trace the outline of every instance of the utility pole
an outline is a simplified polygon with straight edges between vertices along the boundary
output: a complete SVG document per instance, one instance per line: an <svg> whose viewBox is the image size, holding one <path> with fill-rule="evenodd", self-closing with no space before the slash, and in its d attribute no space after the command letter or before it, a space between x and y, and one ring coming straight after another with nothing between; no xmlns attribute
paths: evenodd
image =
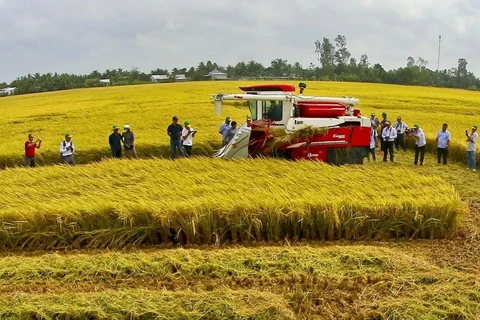
<svg viewBox="0 0 480 320"><path fill-rule="evenodd" d="M438 57L437 72L439 71L440 67L440 54L441 50L440 52L441 48L441 35L439 35L439 40L438 53Z"/></svg>

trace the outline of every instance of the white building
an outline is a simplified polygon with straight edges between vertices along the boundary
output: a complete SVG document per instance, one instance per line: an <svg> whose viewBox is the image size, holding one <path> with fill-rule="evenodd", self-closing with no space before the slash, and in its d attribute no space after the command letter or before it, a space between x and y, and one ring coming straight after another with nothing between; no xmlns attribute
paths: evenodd
<svg viewBox="0 0 480 320"><path fill-rule="evenodd" d="M211 81L212 80L227 80L228 78L227 73L220 72L219 70L215 69L214 69L207 75L205 75L205 77L209 77Z"/></svg>
<svg viewBox="0 0 480 320"><path fill-rule="evenodd" d="M16 89L15 87L11 88L12 87L6 87L8 88L0 89L0 95L12 95L14 94Z"/></svg>
<svg viewBox="0 0 480 320"><path fill-rule="evenodd" d="M153 82L157 82L161 81L168 80L168 76L166 75L152 75L150 78L151 81Z"/></svg>
<svg viewBox="0 0 480 320"><path fill-rule="evenodd" d="M100 83L107 85L110 85L110 79L100 79Z"/></svg>
<svg viewBox="0 0 480 320"><path fill-rule="evenodd" d="M187 80L186 76L184 75L186 74L177 74L179 75L175 75L175 80L179 81L180 80Z"/></svg>

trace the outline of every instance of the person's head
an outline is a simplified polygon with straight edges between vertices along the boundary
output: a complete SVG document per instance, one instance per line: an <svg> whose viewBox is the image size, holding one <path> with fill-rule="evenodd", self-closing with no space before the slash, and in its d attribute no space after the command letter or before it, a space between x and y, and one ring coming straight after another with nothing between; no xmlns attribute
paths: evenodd
<svg viewBox="0 0 480 320"><path fill-rule="evenodd" d="M477 125L473 125L472 128L472 132L476 132L478 127Z"/></svg>
<svg viewBox="0 0 480 320"><path fill-rule="evenodd" d="M29 141L33 141L34 139L34 135L31 133L28 134L28 139Z"/></svg>
<svg viewBox="0 0 480 320"><path fill-rule="evenodd" d="M382 118L385 119L387 118L387 113L385 112L382 113Z"/></svg>
<svg viewBox="0 0 480 320"><path fill-rule="evenodd" d="M70 142L72 137L70 133L66 133L65 136L65 140L68 142Z"/></svg>
<svg viewBox="0 0 480 320"><path fill-rule="evenodd" d="M251 116L247 116L247 124L251 124L252 120Z"/></svg>
<svg viewBox="0 0 480 320"><path fill-rule="evenodd" d="M118 126L114 125L112 128L113 132L116 134L117 134L119 130Z"/></svg>
<svg viewBox="0 0 480 320"><path fill-rule="evenodd" d="M185 127L188 129L190 128L190 123L188 120L184 122Z"/></svg>
<svg viewBox="0 0 480 320"><path fill-rule="evenodd" d="M371 113L371 119L374 119L375 117L375 113Z"/></svg>
<svg viewBox="0 0 480 320"><path fill-rule="evenodd" d="M127 125L123 125L125 126L123 127L125 131L130 131L130 126L126 124Z"/></svg>
<svg viewBox="0 0 480 320"><path fill-rule="evenodd" d="M232 121L231 124L232 128L236 128L237 122L236 121Z"/></svg>
<svg viewBox="0 0 480 320"><path fill-rule="evenodd" d="M401 116L398 116L397 118L397 122L401 122L402 120Z"/></svg>
<svg viewBox="0 0 480 320"><path fill-rule="evenodd" d="M177 116L173 116L172 118L172 122L173 124L177 124L179 119L178 118Z"/></svg>
<svg viewBox="0 0 480 320"><path fill-rule="evenodd" d="M443 123L442 127L442 131L446 131L448 127L448 124L447 123Z"/></svg>
<svg viewBox="0 0 480 320"><path fill-rule="evenodd" d="M226 116L225 121L226 124L230 124L231 122L231 117L230 116Z"/></svg>
<svg viewBox="0 0 480 320"><path fill-rule="evenodd" d="M385 124L387 125L385 126L389 128L391 124L391 121L390 120L386 120Z"/></svg>
<svg viewBox="0 0 480 320"><path fill-rule="evenodd" d="M419 125L420 124L414 124L414 130L416 131L420 128Z"/></svg>

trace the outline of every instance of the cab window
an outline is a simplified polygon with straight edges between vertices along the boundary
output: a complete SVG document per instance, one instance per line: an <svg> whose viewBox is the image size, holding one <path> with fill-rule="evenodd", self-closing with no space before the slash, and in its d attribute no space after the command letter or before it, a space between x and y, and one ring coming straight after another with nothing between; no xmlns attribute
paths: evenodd
<svg viewBox="0 0 480 320"><path fill-rule="evenodd" d="M254 121L258 119L257 116L257 101L249 100L248 102L248 106L250 110L251 116Z"/></svg>
<svg viewBox="0 0 480 320"><path fill-rule="evenodd" d="M283 101L263 101L262 104L262 108L263 118L275 121L281 121L282 119Z"/></svg>

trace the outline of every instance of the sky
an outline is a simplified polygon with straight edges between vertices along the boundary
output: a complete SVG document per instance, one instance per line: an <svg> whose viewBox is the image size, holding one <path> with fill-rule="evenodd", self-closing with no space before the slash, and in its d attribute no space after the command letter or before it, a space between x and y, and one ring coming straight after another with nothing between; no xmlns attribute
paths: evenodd
<svg viewBox="0 0 480 320"><path fill-rule="evenodd" d="M38 72L43 73L49 72L87 74L94 70L137 67L145 73L157 68L168 69L196 66L201 61L211 61L223 66L254 60L268 66L273 59L282 58L291 63L298 61L305 67L311 63L318 64L314 42L326 37L332 40L339 34L346 36L348 49L357 60L365 53L372 64L380 63L386 70L405 66L408 56L427 59L429 68L437 70L438 38L442 34L440 69L455 67L459 58L468 59L467 69L480 77L480 28L477 24L480 19L480 0L223 0L0 0L0 82L9 82L22 75Z"/></svg>

